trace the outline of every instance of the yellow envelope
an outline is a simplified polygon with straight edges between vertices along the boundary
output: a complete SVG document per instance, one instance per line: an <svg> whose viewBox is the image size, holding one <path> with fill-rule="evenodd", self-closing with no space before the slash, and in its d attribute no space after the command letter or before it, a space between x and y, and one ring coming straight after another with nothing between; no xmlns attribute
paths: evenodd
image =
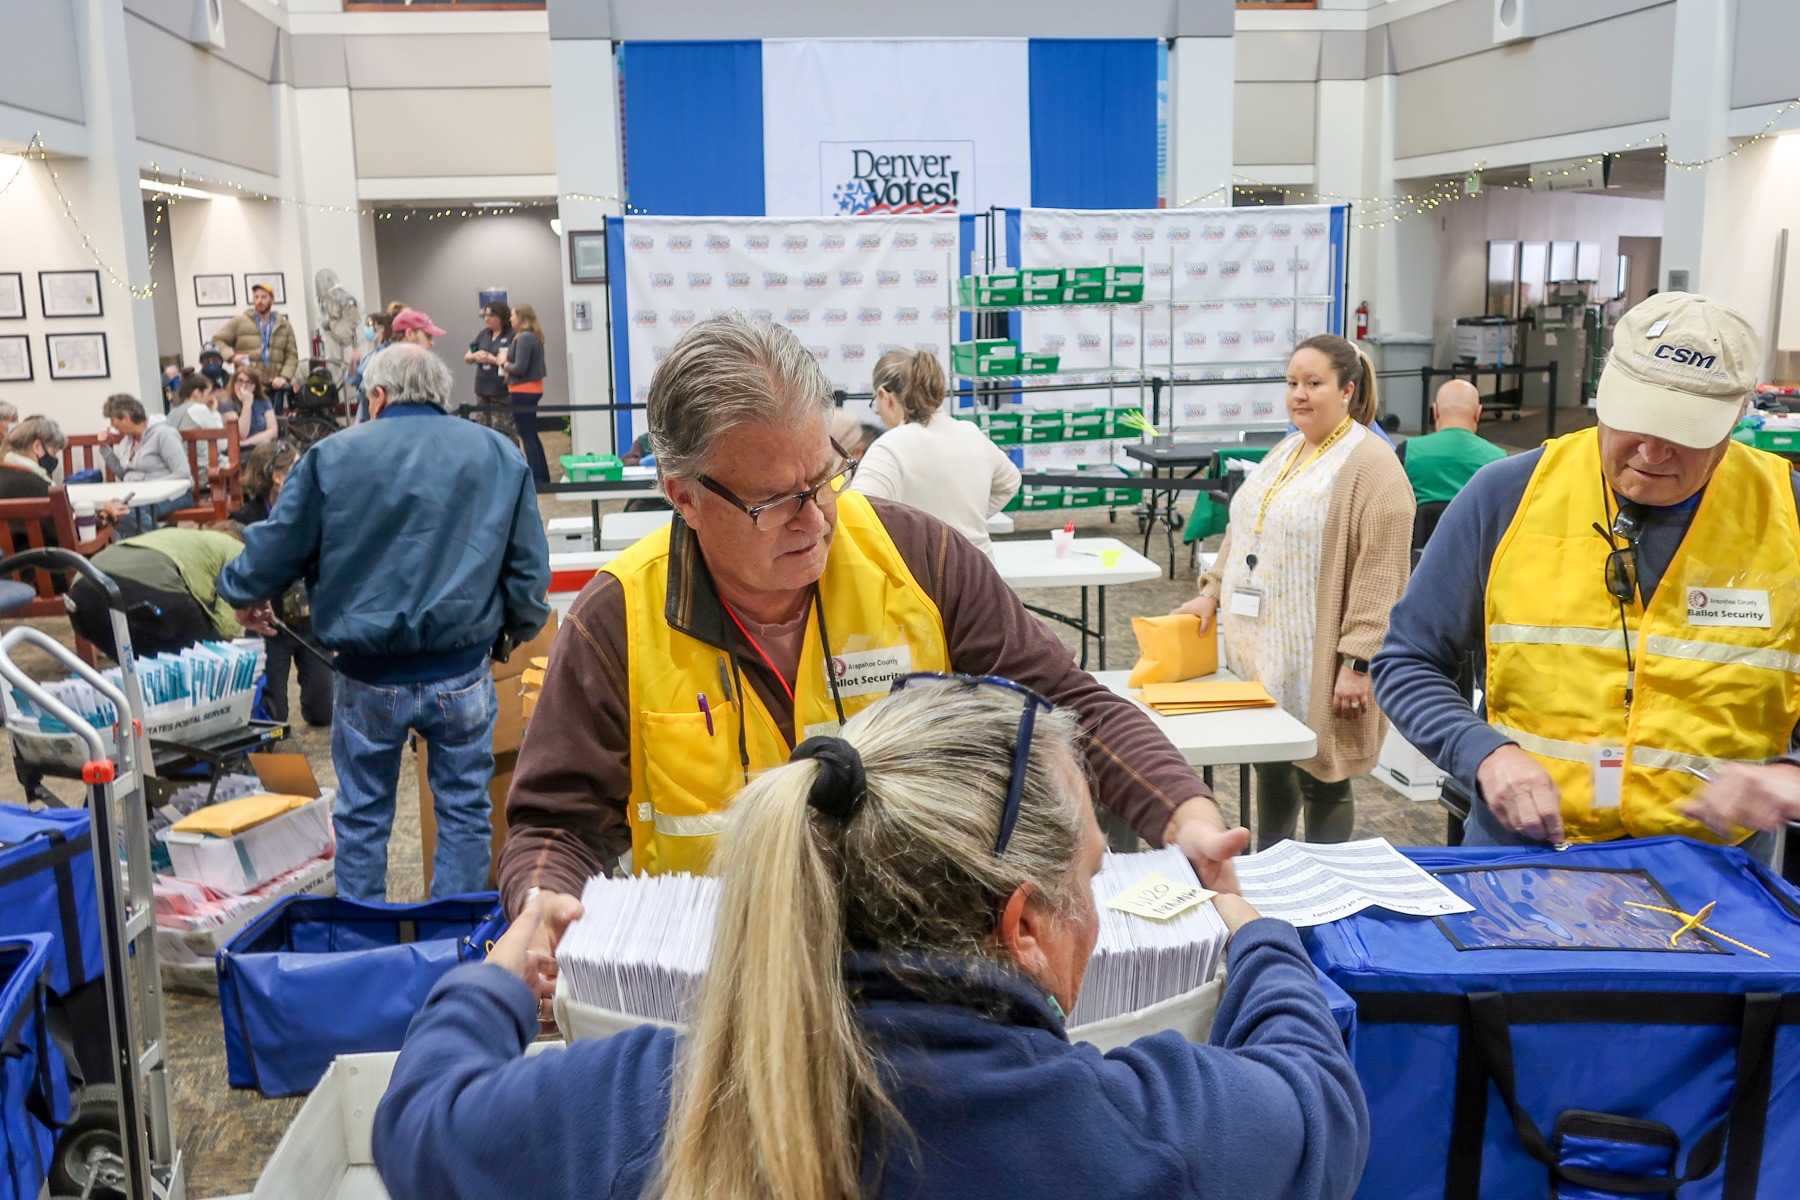
<svg viewBox="0 0 1800 1200"><path fill-rule="evenodd" d="M1163 715L1181 715L1203 712L1274 706L1275 702L1261 683L1256 681L1198 681L1182 683L1147 684L1138 695L1142 701Z"/></svg>
<svg viewBox="0 0 1800 1200"><path fill-rule="evenodd" d="M1211 674L1218 670L1217 622L1202 636L1198 617L1190 614L1172 614L1158 617L1136 617L1132 619L1133 630L1139 645L1140 657L1129 678L1127 685L1134 688L1152 684L1167 684Z"/></svg>
<svg viewBox="0 0 1800 1200"><path fill-rule="evenodd" d="M292 795L255 794L205 807L175 822L170 828L177 832L219 837L229 837L266 822L287 812L311 804L314 798Z"/></svg>

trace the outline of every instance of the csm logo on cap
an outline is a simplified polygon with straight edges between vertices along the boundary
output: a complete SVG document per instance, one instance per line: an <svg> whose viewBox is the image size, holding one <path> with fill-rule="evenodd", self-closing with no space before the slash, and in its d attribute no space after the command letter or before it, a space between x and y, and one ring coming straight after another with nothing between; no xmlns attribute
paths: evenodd
<svg viewBox="0 0 1800 1200"><path fill-rule="evenodd" d="M1666 359L1682 365L1689 365L1699 369L1714 369L1718 355L1705 353L1699 350L1664 342L1658 344L1653 352L1653 356L1660 359Z"/></svg>

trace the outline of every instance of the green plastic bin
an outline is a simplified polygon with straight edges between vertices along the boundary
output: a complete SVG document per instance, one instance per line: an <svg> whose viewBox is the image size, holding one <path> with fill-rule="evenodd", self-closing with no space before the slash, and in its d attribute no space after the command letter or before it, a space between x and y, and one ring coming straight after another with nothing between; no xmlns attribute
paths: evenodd
<svg viewBox="0 0 1800 1200"><path fill-rule="evenodd" d="M567 481L577 483L593 481L617 481L623 478L623 461L616 455L605 454L601 455L561 455L560 459Z"/></svg>

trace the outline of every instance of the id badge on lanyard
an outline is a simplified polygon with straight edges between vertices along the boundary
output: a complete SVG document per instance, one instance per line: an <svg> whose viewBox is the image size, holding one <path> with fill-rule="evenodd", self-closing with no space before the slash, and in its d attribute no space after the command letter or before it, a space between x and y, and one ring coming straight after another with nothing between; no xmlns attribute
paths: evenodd
<svg viewBox="0 0 1800 1200"><path fill-rule="evenodd" d="M1593 779L1593 798L1592 807L1596 810L1616 810L1622 806L1622 784L1627 750L1623 746L1611 743L1599 743L1594 746L1592 771Z"/></svg>
<svg viewBox="0 0 1800 1200"><path fill-rule="evenodd" d="M1252 619L1259 617L1263 595L1260 590L1241 586L1232 590L1227 611L1234 616Z"/></svg>

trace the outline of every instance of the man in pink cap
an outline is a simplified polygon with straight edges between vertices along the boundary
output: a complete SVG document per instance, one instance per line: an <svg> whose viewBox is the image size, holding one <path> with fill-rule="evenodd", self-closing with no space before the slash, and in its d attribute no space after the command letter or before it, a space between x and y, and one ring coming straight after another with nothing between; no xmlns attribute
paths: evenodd
<svg viewBox="0 0 1800 1200"><path fill-rule="evenodd" d="M1800 528L1796 476L1785 461L1730 439L1753 397L1761 342L1743 315L1705 296L1664 292L1634 307L1620 320L1595 401L1599 425L1483 468L1449 507L1393 616L1385 645L1372 664L1376 696L1400 734L1457 779L1474 799L1465 832L1468 844L1558 844L1674 834L1744 847L1766 859L1774 852L1776 831L1800 818L1800 761L1791 754L1800 717ZM1475 654L1484 658L1485 713L1471 708L1454 681Z"/></svg>
<svg viewBox="0 0 1800 1200"><path fill-rule="evenodd" d="M414 309L404 309L393 318L391 328L396 340L408 342L431 348L437 337L444 335L445 330L435 325L427 313Z"/></svg>

